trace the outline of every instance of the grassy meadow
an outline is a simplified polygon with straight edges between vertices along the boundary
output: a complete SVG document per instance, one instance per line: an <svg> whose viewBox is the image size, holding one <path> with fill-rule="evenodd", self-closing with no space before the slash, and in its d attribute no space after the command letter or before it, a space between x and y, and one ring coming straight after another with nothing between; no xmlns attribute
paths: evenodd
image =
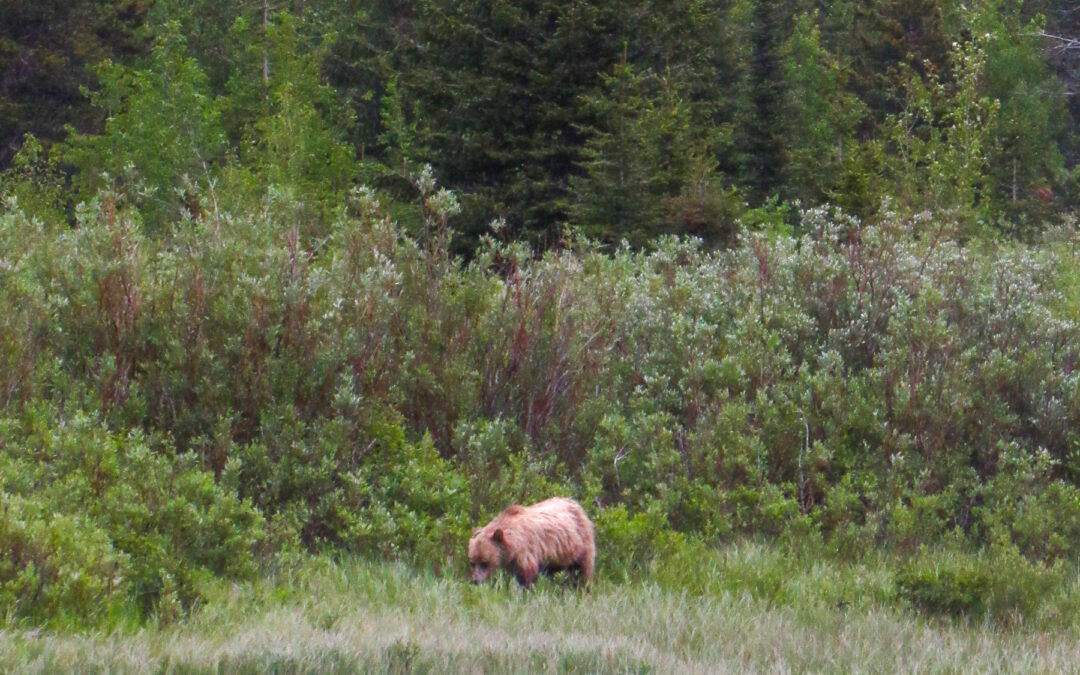
<svg viewBox="0 0 1080 675"><path fill-rule="evenodd" d="M600 580L588 594L545 579L531 592L523 592L504 576L493 585L474 586L460 578L440 577L397 564L311 558L284 572L247 583L216 583L206 590L206 604L178 621L161 616L143 626L128 625L77 633L30 630L11 624L0 632L0 668L6 672L286 672L492 672L1069 672L1080 659L1080 632L1075 625L1050 631L1031 626L1003 627L994 621L933 619L889 601L893 579L886 565L796 562L769 545L735 544L702 563L723 585L711 593L696 594L644 580ZM1080 595L1075 578L1061 592L1063 601Z"/></svg>

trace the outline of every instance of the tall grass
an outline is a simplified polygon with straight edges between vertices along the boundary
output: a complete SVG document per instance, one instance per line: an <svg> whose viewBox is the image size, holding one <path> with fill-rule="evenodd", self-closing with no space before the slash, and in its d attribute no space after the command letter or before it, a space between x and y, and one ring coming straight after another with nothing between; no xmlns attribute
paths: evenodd
<svg viewBox="0 0 1080 675"><path fill-rule="evenodd" d="M892 582L882 564L792 563L776 548L742 544L708 560L709 572L727 580L726 588L698 595L647 581L600 582L587 594L547 581L528 593L507 582L478 588L459 579L439 578L398 565L316 559L275 577L244 584L220 584L208 591L208 603L185 620L138 629L72 634L29 632L12 627L0 632L0 670L30 672L716 672L1068 672L1080 661L1080 630L1075 626L1051 633L1023 629L1001 630L994 622L935 621L880 601ZM1075 580L1066 592L1077 595Z"/></svg>

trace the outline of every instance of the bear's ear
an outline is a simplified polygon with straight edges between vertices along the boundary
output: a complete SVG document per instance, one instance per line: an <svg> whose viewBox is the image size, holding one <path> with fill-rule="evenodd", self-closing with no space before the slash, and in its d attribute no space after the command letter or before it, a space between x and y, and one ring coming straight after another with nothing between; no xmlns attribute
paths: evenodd
<svg viewBox="0 0 1080 675"><path fill-rule="evenodd" d="M499 544L505 543L504 533L502 529L498 529L493 532L492 536L492 540Z"/></svg>

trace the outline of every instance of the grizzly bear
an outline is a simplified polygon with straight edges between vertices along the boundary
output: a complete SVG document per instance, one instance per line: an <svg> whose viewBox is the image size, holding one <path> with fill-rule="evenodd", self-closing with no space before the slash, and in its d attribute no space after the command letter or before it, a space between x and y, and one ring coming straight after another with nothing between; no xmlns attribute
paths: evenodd
<svg viewBox="0 0 1080 675"><path fill-rule="evenodd" d="M512 504L486 526L475 530L469 544L468 554L474 583L484 582L498 567L511 572L522 587L528 588L540 574L550 575L560 571L574 572L579 584L591 582L595 561L594 526L580 505L571 499L557 497L548 499L527 507Z"/></svg>

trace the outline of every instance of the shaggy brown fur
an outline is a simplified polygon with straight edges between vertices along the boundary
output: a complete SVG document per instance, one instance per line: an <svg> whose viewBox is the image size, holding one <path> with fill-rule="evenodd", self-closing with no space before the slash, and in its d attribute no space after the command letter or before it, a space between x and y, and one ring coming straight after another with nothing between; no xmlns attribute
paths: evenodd
<svg viewBox="0 0 1080 675"><path fill-rule="evenodd" d="M571 499L557 497L548 499L528 507L511 505L486 526L475 530L469 544L469 558L474 583L484 582L498 567L511 572L522 586L528 588L540 574L551 574L564 570L576 573L579 581L589 582L592 578L596 554L593 525L579 504Z"/></svg>

